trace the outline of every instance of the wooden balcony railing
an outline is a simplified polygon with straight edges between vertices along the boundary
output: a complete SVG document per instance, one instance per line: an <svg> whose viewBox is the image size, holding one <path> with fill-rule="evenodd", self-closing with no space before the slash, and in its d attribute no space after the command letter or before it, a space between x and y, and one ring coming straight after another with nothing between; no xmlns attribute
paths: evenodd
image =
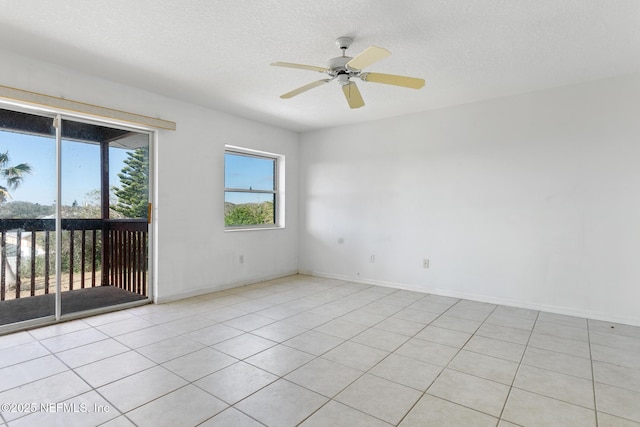
<svg viewBox="0 0 640 427"><path fill-rule="evenodd" d="M114 286L140 295L147 296L148 238L147 220L113 220L108 222L108 239L109 263L108 278L104 275L104 281Z"/></svg>
<svg viewBox="0 0 640 427"><path fill-rule="evenodd" d="M148 291L147 274L148 237L147 220L62 219L62 269L60 273L64 290L110 285L141 295L146 296ZM0 224L0 301L44 294L52 293L54 288L55 268L55 219L1 219Z"/></svg>

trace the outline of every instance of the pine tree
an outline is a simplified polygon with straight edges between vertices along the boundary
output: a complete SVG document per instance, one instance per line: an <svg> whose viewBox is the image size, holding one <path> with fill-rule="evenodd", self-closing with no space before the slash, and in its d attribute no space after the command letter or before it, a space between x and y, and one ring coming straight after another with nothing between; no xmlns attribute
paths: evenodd
<svg viewBox="0 0 640 427"><path fill-rule="evenodd" d="M127 153L128 158L124 160L125 165L118 175L120 179L121 186L115 189L115 194L118 200L113 209L129 218L147 218L149 172L148 157L148 148L139 148Z"/></svg>

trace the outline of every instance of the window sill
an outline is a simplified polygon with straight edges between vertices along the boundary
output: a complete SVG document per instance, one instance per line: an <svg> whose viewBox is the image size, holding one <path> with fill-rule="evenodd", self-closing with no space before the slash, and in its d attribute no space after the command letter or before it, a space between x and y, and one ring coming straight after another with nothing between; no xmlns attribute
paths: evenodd
<svg viewBox="0 0 640 427"><path fill-rule="evenodd" d="M285 226L279 226L275 225L277 226L251 227L231 227L225 228L224 232L227 233L241 232L252 231L279 230L281 230L285 229Z"/></svg>

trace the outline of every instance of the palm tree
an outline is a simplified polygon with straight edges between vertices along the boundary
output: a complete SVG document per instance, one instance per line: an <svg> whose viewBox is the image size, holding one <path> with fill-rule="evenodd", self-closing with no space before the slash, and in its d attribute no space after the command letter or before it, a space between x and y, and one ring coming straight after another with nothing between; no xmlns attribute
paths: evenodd
<svg viewBox="0 0 640 427"><path fill-rule="evenodd" d="M6 187L1 185L0 186L0 204L11 197L9 191L15 190L21 184L25 174L31 174L31 167L28 163L23 163L13 166L9 166L10 158L7 151L3 153L0 153L0 175L6 182Z"/></svg>

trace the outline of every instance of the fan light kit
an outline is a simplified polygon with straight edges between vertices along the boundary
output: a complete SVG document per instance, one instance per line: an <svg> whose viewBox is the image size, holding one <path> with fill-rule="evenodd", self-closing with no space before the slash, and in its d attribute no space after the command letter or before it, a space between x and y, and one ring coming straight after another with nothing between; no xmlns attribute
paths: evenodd
<svg viewBox="0 0 640 427"><path fill-rule="evenodd" d="M362 72L363 69L391 55L388 50L372 45L353 58L344 54L354 40L348 37L340 37L335 42L342 51L342 56L330 59L327 67L325 67L283 62L273 62L271 66L276 66L309 70L327 74L330 78L318 80L293 90L280 96L280 98L287 99L329 82L337 79L342 88L344 94L350 108L359 108L365 105L356 83L352 79L358 78L366 82L372 82L417 89L422 88L425 83L424 79L389 74Z"/></svg>

